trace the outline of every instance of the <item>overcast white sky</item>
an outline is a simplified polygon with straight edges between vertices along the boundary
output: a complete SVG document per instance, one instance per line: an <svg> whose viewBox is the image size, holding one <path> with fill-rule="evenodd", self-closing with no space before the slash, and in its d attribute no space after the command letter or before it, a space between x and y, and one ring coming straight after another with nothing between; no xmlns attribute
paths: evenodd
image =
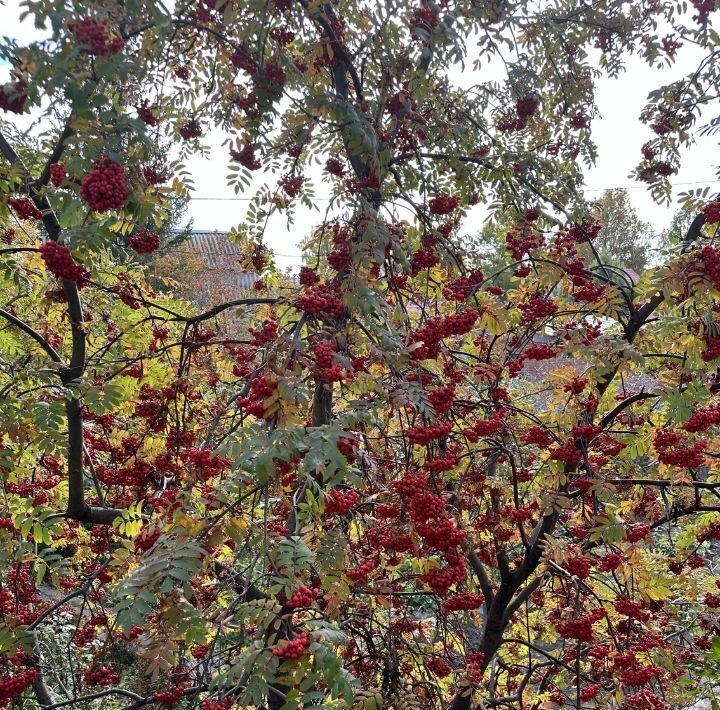
<svg viewBox="0 0 720 710"><path fill-rule="evenodd" d="M593 121L592 128L599 155L597 165L587 173L586 183L589 197L593 197L610 187L627 187L633 203L643 219L659 230L668 224L676 205L665 207L656 205L642 184L630 182L627 176L639 159L641 145L651 137L650 129L638 119L649 90L694 70L699 56L693 48L684 48L679 51L677 63L670 69L650 68L638 59L629 61L628 71L615 80L604 79L598 83L597 97L602 116ZM209 158L192 158L187 164L197 186L188 210L196 229L219 230L224 231L241 222L248 203L236 199L235 192L226 185L228 149L220 146L225 136L211 133L206 140L210 148ZM271 222L266 237L268 245L276 252L278 266L297 268L301 264L299 242L321 218L322 213L297 206L294 227L288 228L282 216L276 215ZM717 140L697 137L697 143L686 152L680 172L672 179L676 193L708 185L714 193L720 186L714 175L715 164L720 162ZM29 21L20 22L20 0L6 0L6 5L0 8L0 33L10 36L22 44L37 38L38 32ZM482 211L476 211L470 215L463 231L472 231L475 220L480 228ZM315 191L320 209L324 210L322 183L315 179ZM273 186L277 178L258 176L258 185L266 181ZM0 83L7 81L7 67L0 66ZM471 82L470 71L462 74L463 83Z"/></svg>

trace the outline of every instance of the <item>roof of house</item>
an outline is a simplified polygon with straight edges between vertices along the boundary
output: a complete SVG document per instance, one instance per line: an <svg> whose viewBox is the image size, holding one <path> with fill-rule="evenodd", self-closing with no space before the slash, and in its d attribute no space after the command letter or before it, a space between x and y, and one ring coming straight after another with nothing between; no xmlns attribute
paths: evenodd
<svg viewBox="0 0 720 710"><path fill-rule="evenodd" d="M193 231L183 246L200 260L209 271L217 272L213 274L226 286L230 286L238 290L250 290L258 277L256 273L242 271L238 262L243 255L242 247L229 241L228 232L216 231Z"/></svg>

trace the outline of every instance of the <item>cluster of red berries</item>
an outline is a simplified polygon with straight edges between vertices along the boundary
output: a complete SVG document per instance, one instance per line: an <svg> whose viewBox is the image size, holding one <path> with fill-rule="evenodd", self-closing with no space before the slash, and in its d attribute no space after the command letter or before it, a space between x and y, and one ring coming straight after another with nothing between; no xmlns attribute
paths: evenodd
<svg viewBox="0 0 720 710"><path fill-rule="evenodd" d="M679 446L682 440L681 434L665 429L661 429L656 432L653 442L661 462L665 464L694 469L703 465L705 458L704 453L707 443L701 440L690 445Z"/></svg>
<svg viewBox="0 0 720 710"><path fill-rule="evenodd" d="M344 493L336 489L329 492L325 506L325 515L345 515L356 505L360 497L357 491L351 489Z"/></svg>
<svg viewBox="0 0 720 710"><path fill-rule="evenodd" d="M34 668L30 668L18 672L13 675L6 673L0 676L0 703L5 703L12 698L19 695L32 685L36 678L37 672Z"/></svg>
<svg viewBox="0 0 720 710"><path fill-rule="evenodd" d="M436 414L440 415L448 412L453 406L455 398L455 385L447 385L449 386L438 387L432 390L428 395L428 399L436 413Z"/></svg>
<svg viewBox="0 0 720 710"><path fill-rule="evenodd" d="M390 483L391 487L398 493L405 496L414 496L427 489L428 483L423 473L417 473L407 472L403 477Z"/></svg>
<svg viewBox="0 0 720 710"><path fill-rule="evenodd" d="M663 699L648 689L642 689L636 693L626 695L623 707L629 710L668 710L668 705Z"/></svg>
<svg viewBox="0 0 720 710"><path fill-rule="evenodd" d="M643 686L659 674L659 669L652 665L644 665L637 663L637 664L623 671L620 675L620 680L624 685L635 686Z"/></svg>
<svg viewBox="0 0 720 710"><path fill-rule="evenodd" d="M288 29L281 27L275 26L270 31L270 37L276 41L283 46L287 45L293 41L295 37L295 33Z"/></svg>
<svg viewBox="0 0 720 710"><path fill-rule="evenodd" d="M712 282L716 287L720 285L720 252L713 246L707 245L701 250L699 262L700 272Z"/></svg>
<svg viewBox="0 0 720 710"><path fill-rule="evenodd" d="M445 194L440 194L430 200L428 204L431 214L438 215L445 215L454 211L459 205L459 197Z"/></svg>
<svg viewBox="0 0 720 710"><path fill-rule="evenodd" d="M715 425L720 423L720 407L716 405L696 410L692 415L690 419L681 427L686 431L692 433L702 432Z"/></svg>
<svg viewBox="0 0 720 710"><path fill-rule="evenodd" d="M499 132L508 133L515 132L523 130L527 126L528 118L519 116L516 114L507 114L502 116L497 120L496 127Z"/></svg>
<svg viewBox="0 0 720 710"><path fill-rule="evenodd" d="M367 534L367 541L373 549L382 549L397 552L406 552L413 549L414 542L410 535L402 532L396 528L388 526L378 526L369 530Z"/></svg>
<svg viewBox="0 0 720 710"><path fill-rule="evenodd" d="M92 666L84 672L83 677L86 684L90 686L98 685L103 686L109 686L118 683L120 679L120 673L113 671L110 667L104 666Z"/></svg>
<svg viewBox="0 0 720 710"><path fill-rule="evenodd" d="M348 230L342 228L340 224L336 222L332 227L333 234L332 238L334 246L333 250L328 253L327 258L329 264L337 271L342 271L350 264L351 254Z"/></svg>
<svg viewBox="0 0 720 710"><path fill-rule="evenodd" d="M572 428L571 435L576 439L583 439L590 442L602 432L602 427L598 425L584 424Z"/></svg>
<svg viewBox="0 0 720 710"><path fill-rule="evenodd" d="M522 229L518 229L507 232L505 236L506 246L513 259L518 260L522 259L524 255L535 249L539 249L543 247L545 243L545 239L542 233L531 230Z"/></svg>
<svg viewBox="0 0 720 710"><path fill-rule="evenodd" d="M411 29L422 29L429 32L437 26L438 22L438 18L433 7L425 5L414 9L409 21L409 25Z"/></svg>
<svg viewBox="0 0 720 710"><path fill-rule="evenodd" d="M522 119L526 119L533 115L537 109L540 103L540 98L535 94L528 94L518 99L516 103L516 112L518 117Z"/></svg>
<svg viewBox="0 0 720 710"><path fill-rule="evenodd" d="M250 170L258 170L261 166L261 162L256 158L254 146L249 142L245 142L242 148L238 150L231 148L230 153L233 160Z"/></svg>
<svg viewBox="0 0 720 710"><path fill-rule="evenodd" d="M107 56L116 53L122 49L124 43L121 37L117 36L110 36L108 32L107 22L103 21L98 21L87 16L80 21L68 24L69 29L73 32L78 43L82 48L83 52L96 56Z"/></svg>
<svg viewBox="0 0 720 710"><path fill-rule="evenodd" d="M663 116L656 121L657 122L652 123L650 127L656 135L663 136L667 135L673 132L673 123L668 116Z"/></svg>
<svg viewBox="0 0 720 710"><path fill-rule="evenodd" d="M79 289L88 283L89 276L88 271L74 260L70 251L66 246L53 241L49 241L40 246L40 253L49 271L59 278L77 282Z"/></svg>
<svg viewBox="0 0 720 710"><path fill-rule="evenodd" d="M586 686L581 690L580 695L580 701L587 702L594 699L599 693L602 690L602 686L599 684L591 684Z"/></svg>
<svg viewBox="0 0 720 710"><path fill-rule="evenodd" d="M646 621L650 617L644 609L642 604L623 598L619 598L615 601L614 606L615 610L620 614L641 621Z"/></svg>
<svg viewBox="0 0 720 710"><path fill-rule="evenodd" d="M452 668L443 660L438 658L432 658L425 661L425 666L429 672L439 678L445 678L452 672Z"/></svg>
<svg viewBox="0 0 720 710"><path fill-rule="evenodd" d="M569 559L565 563L565 569L573 576L583 580L588 578L591 564L589 559L582 557L574 557Z"/></svg>
<svg viewBox="0 0 720 710"><path fill-rule="evenodd" d="M296 308L310 314L319 314L324 313L333 316L337 318L341 317L344 311L344 307L336 291L332 290L330 286L319 286L306 289L305 293L298 297L295 302Z"/></svg>
<svg viewBox="0 0 720 710"><path fill-rule="evenodd" d="M249 392L247 397L238 399L238 405L249 413L259 418L263 418L265 410L264 401L274 393L277 384L275 378L271 376L265 375L256 378L252 381Z"/></svg>
<svg viewBox="0 0 720 710"><path fill-rule="evenodd" d="M705 218L707 224L714 224L720 222L720 200L716 200L705 205L703 210L703 214Z"/></svg>
<svg viewBox="0 0 720 710"><path fill-rule="evenodd" d="M412 521L416 523L423 522L433 519L438 519L443 516L445 509L445 501L442 496L438 495L427 490L420 489L412 494L410 498L407 500L406 505Z"/></svg>
<svg viewBox="0 0 720 710"><path fill-rule="evenodd" d="M694 18L698 23L705 23L708 19L710 13L716 9L716 0L692 0L693 6L698 13Z"/></svg>
<svg viewBox="0 0 720 710"><path fill-rule="evenodd" d="M466 577L464 564L461 558L459 557L451 557L450 563L443 568L432 570L420 576L420 581L425 582L436 595L440 597L446 596L450 587L456 584L460 584L464 582Z"/></svg>
<svg viewBox="0 0 720 710"><path fill-rule="evenodd" d="M439 262L438 256L434 250L425 248L420 248L413 253L411 259L411 274L415 276L425 269L431 268Z"/></svg>
<svg viewBox="0 0 720 710"><path fill-rule="evenodd" d="M645 167L639 172L639 180L649 183L653 183L658 177L667 177L677 172L677 169L669 163L665 161L656 161Z"/></svg>
<svg viewBox="0 0 720 710"><path fill-rule="evenodd" d="M706 349L701 353L701 357L704 362L709 362L720 357L720 338L716 338L706 337Z"/></svg>
<svg viewBox="0 0 720 710"><path fill-rule="evenodd" d="M250 54L244 43L243 46L235 50L230 57L230 61L235 67L244 71L249 74L254 74L257 70L257 62Z"/></svg>
<svg viewBox="0 0 720 710"><path fill-rule="evenodd" d="M703 601L706 606L713 609L720 609L720 595L718 595L708 592L704 597Z"/></svg>
<svg viewBox="0 0 720 710"><path fill-rule="evenodd" d="M304 585L302 585L296 589L286 603L286 606L290 608L305 608L310 607L317 597L319 590L318 588L311 589Z"/></svg>
<svg viewBox="0 0 720 710"><path fill-rule="evenodd" d="M80 187L80 195L94 212L102 212L120 207L127 201L129 194L125 182L125 170L123 166L113 161L109 157L105 156L96 162L92 169L83 177Z"/></svg>
<svg viewBox="0 0 720 710"><path fill-rule="evenodd" d="M479 315L477 310L473 309L466 310L447 317L434 317L428 320L424 327L420 328L413 335L412 340L416 345L422 341L423 345L414 347L410 353L412 359L417 360L431 359L437 356L440 342L445 338L468 333L473 327Z"/></svg>
<svg viewBox="0 0 720 710"><path fill-rule="evenodd" d="M484 280L484 276L483 272L479 270L475 270L467 277L459 278L446 284L443 290L443 295L445 299L453 301L463 301L470 297L470 296Z"/></svg>
<svg viewBox="0 0 720 710"><path fill-rule="evenodd" d="M551 443L552 437L550 433L541 426L535 426L528 429L527 433L521 434L520 438L523 443L536 445L540 447L546 447Z"/></svg>
<svg viewBox="0 0 720 710"><path fill-rule="evenodd" d="M193 647L191 654L195 659L200 659L205 658L210 648L210 644L204 644Z"/></svg>
<svg viewBox="0 0 720 710"><path fill-rule="evenodd" d="M594 284L592 280L586 276L582 275L577 275L570 277L573 284L573 297L576 302L583 303L597 303L607 294L607 288L601 285Z"/></svg>
<svg viewBox="0 0 720 710"><path fill-rule="evenodd" d="M158 126L161 120L153 111L152 107L150 107L147 100L143 100L136 108L140 120L147 125L152 126Z"/></svg>
<svg viewBox="0 0 720 710"><path fill-rule="evenodd" d="M343 243L338 246L327 254L327 260L330 266L337 271L342 271L349 265L351 256L349 243Z"/></svg>
<svg viewBox="0 0 720 710"><path fill-rule="evenodd" d="M168 174L160 172L152 167L146 166L143 169L143 175L147 184L150 186L154 186L166 182L170 176Z"/></svg>
<svg viewBox="0 0 720 710"><path fill-rule="evenodd" d="M281 98L284 85L286 81L286 75L280 64L276 61L267 61L262 68L261 72L254 74L252 78L253 82L257 88L266 93L271 100L277 100Z"/></svg>
<svg viewBox="0 0 720 710"><path fill-rule="evenodd" d="M643 524L637 524L637 525L626 527L626 540L629 542L638 542L646 538L650 531L650 526Z"/></svg>
<svg viewBox="0 0 720 710"><path fill-rule="evenodd" d="M157 692L153 696L156 701L168 705L172 705L178 702L185 694L184 688L178 687L172 690Z"/></svg>
<svg viewBox="0 0 720 710"><path fill-rule="evenodd" d="M27 98L26 87L22 82L18 81L4 84L0 88L0 109L18 114L22 113Z"/></svg>
<svg viewBox="0 0 720 710"><path fill-rule="evenodd" d="M376 560L368 560L360 565L359 567L352 569L348 569L344 572L349 579L357 584L364 584L367 582L369 574L374 571L377 565Z"/></svg>
<svg viewBox="0 0 720 710"><path fill-rule="evenodd" d="M345 176L345 169L341 161L335 158L329 158L326 162L325 167L326 171L331 174L341 178Z"/></svg>
<svg viewBox="0 0 720 710"><path fill-rule="evenodd" d="M195 470L197 478L206 481L219 476L231 466L231 459L224 457L214 455L210 449L192 447L185 452L181 452L181 458L187 465L192 466Z"/></svg>
<svg viewBox="0 0 720 710"><path fill-rule="evenodd" d="M280 186L289 197L293 198L299 195L305 180L304 176L286 176L279 181Z"/></svg>
<svg viewBox="0 0 720 710"><path fill-rule="evenodd" d="M604 608L598 608L586 615L564 621L557 621L555 625L561 637L568 639L575 639L586 642L592 642L593 638L593 624L605 618L606 612Z"/></svg>
<svg viewBox="0 0 720 710"><path fill-rule="evenodd" d="M228 697L224 699L219 701L213 701L208 699L204 700L201 706L201 710L230 710L231 706L231 701Z"/></svg>
<svg viewBox="0 0 720 710"><path fill-rule="evenodd" d="M710 541L720 541L720 522L712 521L705 529L697 533L696 538L700 543Z"/></svg>
<svg viewBox="0 0 720 710"><path fill-rule="evenodd" d="M29 219L38 220L42 219L42 213L29 198L9 198L7 202L9 206L13 208L21 219Z"/></svg>
<svg viewBox="0 0 720 710"><path fill-rule="evenodd" d="M449 551L464 543L467 536L466 532L457 528L454 521L449 518L439 520L440 513L433 510L433 515L437 519L430 524L419 523L415 526L418 533L423 539L424 544L430 549L438 551ZM454 581L461 581L457 579Z"/></svg>
<svg viewBox="0 0 720 710"><path fill-rule="evenodd" d="M597 238L603 226L598 220L586 220L579 223L574 223L570 225L567 231L567 236L577 244L581 244L591 242Z"/></svg>
<svg viewBox="0 0 720 710"><path fill-rule="evenodd" d="M192 118L185 121L179 129L179 135L185 140L190 140L201 137L203 134L202 126L196 118Z"/></svg>
<svg viewBox="0 0 720 710"><path fill-rule="evenodd" d="M309 638L307 632L302 632L296 639L289 641L282 646L274 649L273 654L285 660L299 660L304 654L309 644Z"/></svg>
<svg viewBox="0 0 720 710"><path fill-rule="evenodd" d="M481 652L471 652L466 655L466 666L468 677L473 684L477 685L481 682L483 674L483 670L485 662L485 654Z"/></svg>
<svg viewBox="0 0 720 710"><path fill-rule="evenodd" d="M252 336L251 345L253 347L260 347L272 342L276 339L278 331L278 324L276 320L268 318L263 321L261 329L248 328L249 332Z"/></svg>
<svg viewBox="0 0 720 710"><path fill-rule="evenodd" d="M395 519L399 517L400 509L398 505L393 503L389 504L377 503L374 508L374 513L377 518L384 519Z"/></svg>
<svg viewBox="0 0 720 710"><path fill-rule="evenodd" d="M67 178L67 173L63 164L61 163L55 163L50 165L50 175L51 183L56 187L60 187Z"/></svg>
<svg viewBox="0 0 720 710"><path fill-rule="evenodd" d="M149 230L142 230L130 238L130 247L139 254L148 254L157 250L160 246L160 236Z"/></svg>
<svg viewBox="0 0 720 710"><path fill-rule="evenodd" d="M459 458L453 453L448 453L445 455L425 460L425 469L439 473L445 471L449 471L455 468L458 464Z"/></svg>
<svg viewBox="0 0 720 710"><path fill-rule="evenodd" d="M0 518L0 530L6 530L12 533L16 530L15 526L11 518L8 517L4 518Z"/></svg>
<svg viewBox="0 0 720 710"><path fill-rule="evenodd" d="M519 358L509 363L509 372L511 377L516 376L522 370L526 360L532 360L539 361L543 360L554 359L557 355L556 349L546 344L538 344L534 343L527 348Z"/></svg>
<svg viewBox="0 0 720 710"><path fill-rule="evenodd" d="M334 365L332 362L335 351L334 344L328 341L315 344L313 351L316 367L316 377L321 380L331 382L337 382L342 381L345 377L345 372L341 365Z"/></svg>
<svg viewBox="0 0 720 710"><path fill-rule="evenodd" d="M582 451L576 448L574 442L570 441L564 445L553 448L550 453L551 460L560 461L569 466L576 465L582 461L583 457Z"/></svg>
<svg viewBox="0 0 720 710"><path fill-rule="evenodd" d="M621 554L617 553L609 553L601 557L597 566L600 571L607 572L613 572L618 569L621 564L623 559Z"/></svg>
<svg viewBox="0 0 720 710"><path fill-rule="evenodd" d="M519 304L518 307L522 314L522 323L525 325L532 324L554 315L558 309L558 305L553 299L542 296L538 294L532 294L527 302Z"/></svg>
<svg viewBox="0 0 720 710"><path fill-rule="evenodd" d="M426 445L433 440L447 437L453 426L451 422L444 422L425 426L417 425L408 432L408 438L413 444L422 445Z"/></svg>
<svg viewBox="0 0 720 710"><path fill-rule="evenodd" d="M417 108L417 104L410 93L407 90L403 89L394 94L386 100L386 106L387 110L390 115L397 116L402 112L404 112L403 116L406 118L411 118L410 113Z"/></svg>
<svg viewBox="0 0 720 710"><path fill-rule="evenodd" d="M442 602L441 607L442 612L446 615L455 611L462 611L476 609L481 607L485 599L484 595L465 592L450 597Z"/></svg>

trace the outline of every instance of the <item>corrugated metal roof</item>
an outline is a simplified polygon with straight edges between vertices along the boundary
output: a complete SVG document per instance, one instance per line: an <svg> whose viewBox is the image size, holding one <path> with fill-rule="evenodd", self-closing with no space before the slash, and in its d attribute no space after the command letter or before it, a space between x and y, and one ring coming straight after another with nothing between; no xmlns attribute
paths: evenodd
<svg viewBox="0 0 720 710"><path fill-rule="evenodd" d="M249 271L242 271L239 261L243 255L241 247L229 241L227 232L193 231L177 250L190 255L200 262L206 272L207 279L197 285L194 300L200 307L205 307L224 299L229 300L241 296L243 292L252 290L259 274Z"/></svg>
<svg viewBox="0 0 720 710"><path fill-rule="evenodd" d="M183 248L198 258L208 270L214 272L213 276L225 286L238 290L250 290L258 277L256 272L242 272L239 261L243 255L241 247L229 241L227 232L215 231L193 231L183 245Z"/></svg>
<svg viewBox="0 0 720 710"><path fill-rule="evenodd" d="M213 231L193 231L186 242L186 246L190 248L211 268L226 267L234 259L237 266L237 261L242 255L242 250L240 246L229 241L227 232Z"/></svg>

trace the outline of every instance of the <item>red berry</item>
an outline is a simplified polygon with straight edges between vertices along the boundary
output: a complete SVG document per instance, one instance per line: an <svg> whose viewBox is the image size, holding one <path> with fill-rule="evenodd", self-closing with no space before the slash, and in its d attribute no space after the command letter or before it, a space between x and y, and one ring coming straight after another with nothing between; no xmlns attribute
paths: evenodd
<svg viewBox="0 0 720 710"><path fill-rule="evenodd" d="M9 206L13 208L21 219L25 219L42 220L42 213L29 198L9 198L7 202Z"/></svg>
<svg viewBox="0 0 720 710"><path fill-rule="evenodd" d="M93 168L83 177L80 188L80 195L95 212L103 212L121 207L126 201L129 195L125 182L125 169L120 165L105 156L96 162Z"/></svg>
<svg viewBox="0 0 720 710"><path fill-rule="evenodd" d="M131 237L130 242L131 248L140 254L147 254L156 251L160 246L160 239L158 235L148 230L142 230Z"/></svg>

